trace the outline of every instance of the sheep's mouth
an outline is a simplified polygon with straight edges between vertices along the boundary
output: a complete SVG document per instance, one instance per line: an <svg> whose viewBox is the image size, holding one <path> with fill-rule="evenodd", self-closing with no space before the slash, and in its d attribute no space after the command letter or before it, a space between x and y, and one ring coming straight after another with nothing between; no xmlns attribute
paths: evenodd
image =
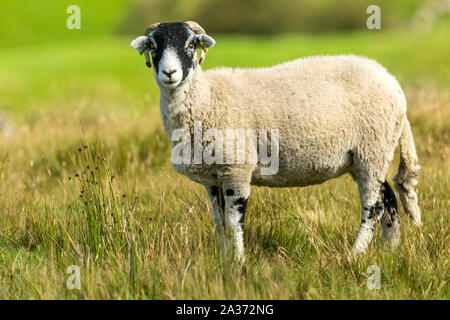
<svg viewBox="0 0 450 320"><path fill-rule="evenodd" d="M179 85L180 81L178 80L165 80L161 82L163 86L167 87L165 88L173 89Z"/></svg>

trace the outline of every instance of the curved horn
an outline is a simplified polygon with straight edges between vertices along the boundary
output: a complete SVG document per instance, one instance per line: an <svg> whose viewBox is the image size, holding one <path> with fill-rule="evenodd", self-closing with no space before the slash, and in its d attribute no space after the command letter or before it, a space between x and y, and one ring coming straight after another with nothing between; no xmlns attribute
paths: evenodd
<svg viewBox="0 0 450 320"><path fill-rule="evenodd" d="M197 23L193 21L186 21L185 24L186 24L197 34L206 34L206 31Z"/></svg>
<svg viewBox="0 0 450 320"><path fill-rule="evenodd" d="M149 54L149 50L148 45L143 52L145 57L147 67L149 68L153 67L152 66ZM149 36L151 32L155 30L159 25L161 23L155 23L148 27L145 33L145 36Z"/></svg>
<svg viewBox="0 0 450 320"><path fill-rule="evenodd" d="M186 21L185 24L187 24L197 35L201 35L202 34L206 35L206 31L196 22L192 21ZM201 56L199 60L199 64L201 65L204 61L206 57L207 49L203 47L203 49L201 53Z"/></svg>
<svg viewBox="0 0 450 320"><path fill-rule="evenodd" d="M147 36L158 27L160 23L155 23L153 24L149 27L147 29L145 33L146 37Z"/></svg>

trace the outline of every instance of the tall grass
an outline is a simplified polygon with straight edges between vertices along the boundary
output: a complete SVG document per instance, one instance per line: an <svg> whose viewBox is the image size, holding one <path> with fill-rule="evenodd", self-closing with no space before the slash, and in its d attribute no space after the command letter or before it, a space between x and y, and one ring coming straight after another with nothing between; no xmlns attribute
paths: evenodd
<svg viewBox="0 0 450 320"><path fill-rule="evenodd" d="M1 139L1 151L4 156L0 184L2 223L0 227L0 298L122 299L223 298L312 299L325 298L448 299L449 215L448 195L450 191L448 165L450 133L449 93L435 87L425 87L420 90L407 90L409 113L423 170L419 184L419 202L423 210L424 226L420 231L402 213L401 218L402 243L399 249L392 251L385 246L378 231L366 255L358 260L349 260L348 253L359 225L359 205L357 189L351 178L345 176L319 186L285 189L253 188L248 208L245 239L247 262L243 268L221 258L206 195L202 187L175 173L170 167L168 140L161 135L160 142L151 144L146 139L124 138L133 137L135 132L157 138L161 125L157 122L149 127L155 114L119 116L109 109L97 110L97 118L80 132L78 122L60 124L57 131L48 125L53 116L49 113L13 137ZM81 271L81 290L71 290L65 285L68 278L67 268L72 265L79 266ZM367 289L368 268L375 264L381 269L381 290ZM396 171L397 158L391 166L388 176L389 181ZM58 117L70 118L73 113L67 111L65 116L58 112ZM45 161L29 162L46 154ZM107 126L99 124L102 117L106 118Z"/></svg>

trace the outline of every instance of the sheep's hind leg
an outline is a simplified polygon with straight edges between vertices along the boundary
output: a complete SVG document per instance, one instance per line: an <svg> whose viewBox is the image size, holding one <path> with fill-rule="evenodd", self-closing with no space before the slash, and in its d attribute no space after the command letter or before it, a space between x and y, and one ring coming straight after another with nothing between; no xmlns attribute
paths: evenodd
<svg viewBox="0 0 450 320"><path fill-rule="evenodd" d="M397 198L395 193L386 180L381 187L381 192L385 211L381 222L382 228L382 236L384 240L388 242L391 247L395 247L399 244L400 238L400 231L399 218L398 211Z"/></svg>
<svg viewBox="0 0 450 320"><path fill-rule="evenodd" d="M353 247L352 252L355 255L362 253L366 250L373 237L374 232L378 221L382 218L384 211L383 202L380 195L381 182L380 184L375 177L370 179L362 179L358 181L358 186L360 194L361 206L361 222L359 231Z"/></svg>

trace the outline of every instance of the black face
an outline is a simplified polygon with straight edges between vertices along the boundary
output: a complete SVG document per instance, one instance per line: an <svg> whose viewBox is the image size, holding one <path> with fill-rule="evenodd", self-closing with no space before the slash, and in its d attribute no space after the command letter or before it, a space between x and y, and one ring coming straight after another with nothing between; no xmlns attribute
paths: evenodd
<svg viewBox="0 0 450 320"><path fill-rule="evenodd" d="M195 50L197 45L195 34L185 23L179 22L173 23L162 23L149 35L150 43L150 49L156 73L165 72L171 72L171 70L160 70L160 62L169 51L172 56L175 55L178 59L182 73L181 82L188 76L190 70L193 66ZM167 68L166 63L163 63L163 67Z"/></svg>

